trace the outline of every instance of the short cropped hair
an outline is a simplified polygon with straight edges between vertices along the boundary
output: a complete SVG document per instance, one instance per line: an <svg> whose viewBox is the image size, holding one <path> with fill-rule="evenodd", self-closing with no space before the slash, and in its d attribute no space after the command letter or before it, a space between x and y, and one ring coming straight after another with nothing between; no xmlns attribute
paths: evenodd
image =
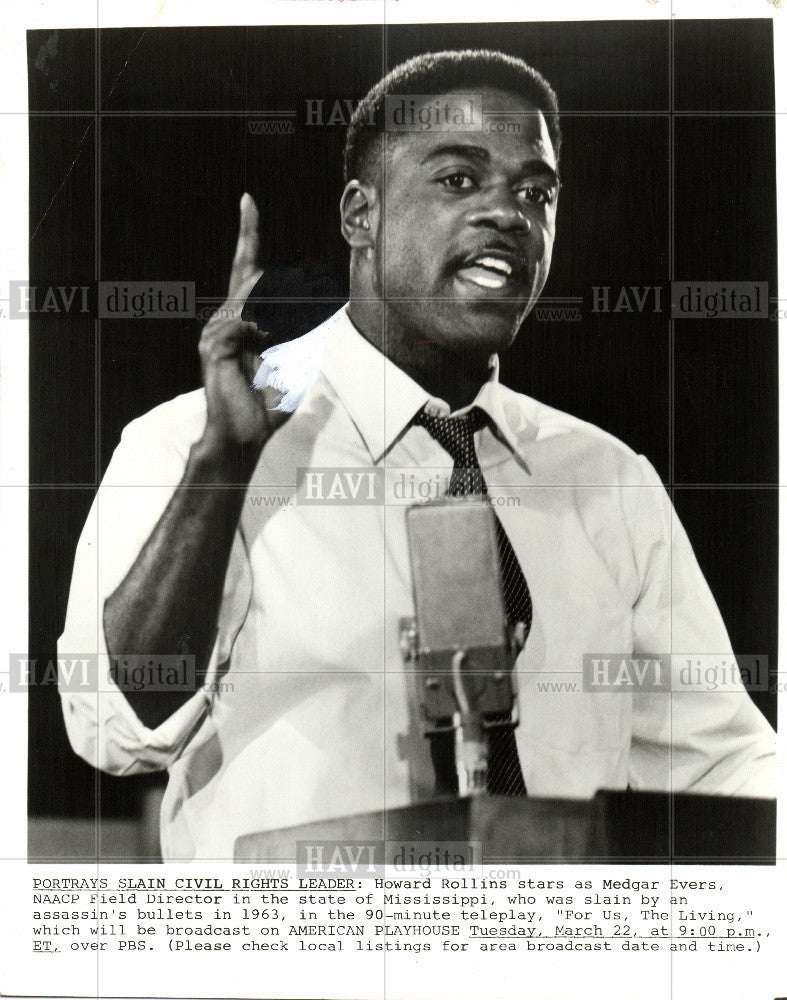
<svg viewBox="0 0 787 1000"><path fill-rule="evenodd" d="M476 88L492 88L515 94L528 100L543 113L555 153L559 158L561 137L557 96L551 86L541 74L522 59L494 50L450 50L418 55L396 66L372 88L356 108L349 124L344 151L344 183L352 179L368 180L378 161L382 137L385 127L385 99L387 95L442 94Z"/></svg>

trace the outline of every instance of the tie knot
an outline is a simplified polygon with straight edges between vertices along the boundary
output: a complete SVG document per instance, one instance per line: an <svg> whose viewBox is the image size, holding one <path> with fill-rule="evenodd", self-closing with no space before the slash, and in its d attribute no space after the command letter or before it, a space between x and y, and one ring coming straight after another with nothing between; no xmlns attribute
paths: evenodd
<svg viewBox="0 0 787 1000"><path fill-rule="evenodd" d="M455 417L441 417L429 415L422 408L414 417L413 424L423 426L436 441L454 460L455 465L466 468L478 468L478 463L474 443L474 434L480 424L477 408L472 408L467 415Z"/></svg>
<svg viewBox="0 0 787 1000"><path fill-rule="evenodd" d="M428 415L422 408L413 419L413 423L425 427L430 434L451 457L455 462L447 492L449 496L487 495L487 487L480 469L474 443L474 432L481 425L483 417L478 408L472 408L466 416L452 417L440 417Z"/></svg>

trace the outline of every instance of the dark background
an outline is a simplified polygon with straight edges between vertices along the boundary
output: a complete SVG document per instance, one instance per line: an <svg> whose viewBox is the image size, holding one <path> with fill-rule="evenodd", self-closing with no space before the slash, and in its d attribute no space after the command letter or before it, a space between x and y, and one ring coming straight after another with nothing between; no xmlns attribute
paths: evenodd
<svg viewBox="0 0 787 1000"><path fill-rule="evenodd" d="M472 25L74 30L29 33L31 284L42 286L114 281L194 281L198 296L218 305L225 292L237 229L237 202L245 189L256 198L262 218L262 264L316 263L346 288L347 253L338 228L343 126L305 124L305 101L322 99L326 123L335 101L358 100L389 67L417 52L458 47L493 47L524 57L543 72L560 96L565 137L557 241L545 299L586 296L592 285L664 286L675 280L763 280L777 296L773 59L769 20ZM505 383L606 429L649 457L670 489L738 652L767 654L775 672L777 644L778 440L777 324L768 320L677 320L672 331L667 314L593 314L586 303L581 323L529 318L502 368ZM96 321L94 314L32 314L30 322L30 657L50 661L63 626L74 548L96 488L125 423L158 403L200 385L196 345L200 324L191 320ZM81 763L67 743L55 689L30 691L29 808L34 816L133 815L145 787L161 777L113 779ZM251 135L247 126L271 111L294 111L292 135ZM775 723L775 695L754 696Z"/></svg>

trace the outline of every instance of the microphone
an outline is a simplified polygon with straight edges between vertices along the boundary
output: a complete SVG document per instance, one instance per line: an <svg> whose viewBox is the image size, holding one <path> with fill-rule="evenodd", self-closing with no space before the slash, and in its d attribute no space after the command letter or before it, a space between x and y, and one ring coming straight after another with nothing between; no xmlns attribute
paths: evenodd
<svg viewBox="0 0 787 1000"><path fill-rule="evenodd" d="M513 665L521 647L521 631L511 630L507 622L493 510L483 498L469 497L449 497L408 508L405 517L411 561L415 618L400 621L400 644L405 663L415 664L424 735L449 731L456 735L456 762L461 794L478 794L487 788L488 732L495 726L516 726L516 702L512 676Z"/></svg>

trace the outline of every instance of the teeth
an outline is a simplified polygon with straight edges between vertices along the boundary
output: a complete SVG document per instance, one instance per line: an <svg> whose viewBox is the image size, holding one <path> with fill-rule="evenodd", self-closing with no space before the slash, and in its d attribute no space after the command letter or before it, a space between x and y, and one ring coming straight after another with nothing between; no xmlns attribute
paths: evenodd
<svg viewBox="0 0 787 1000"><path fill-rule="evenodd" d="M469 281L480 287L487 289L501 289L506 286L514 271L514 267L507 260L497 257L493 252L473 257L458 271L458 275L464 280Z"/></svg>
<svg viewBox="0 0 787 1000"><path fill-rule="evenodd" d="M483 287L490 288L501 288L503 283L499 277L488 276L476 273L471 276L471 279L477 284Z"/></svg>
<svg viewBox="0 0 787 1000"><path fill-rule="evenodd" d="M506 276L510 276L513 269L507 261L490 256L476 258L475 263L481 266L504 273Z"/></svg>
<svg viewBox="0 0 787 1000"><path fill-rule="evenodd" d="M481 264L474 263L458 271L458 276L465 280L470 281L478 286L489 289L498 289L504 287L508 280L507 276L500 271L479 265Z"/></svg>

